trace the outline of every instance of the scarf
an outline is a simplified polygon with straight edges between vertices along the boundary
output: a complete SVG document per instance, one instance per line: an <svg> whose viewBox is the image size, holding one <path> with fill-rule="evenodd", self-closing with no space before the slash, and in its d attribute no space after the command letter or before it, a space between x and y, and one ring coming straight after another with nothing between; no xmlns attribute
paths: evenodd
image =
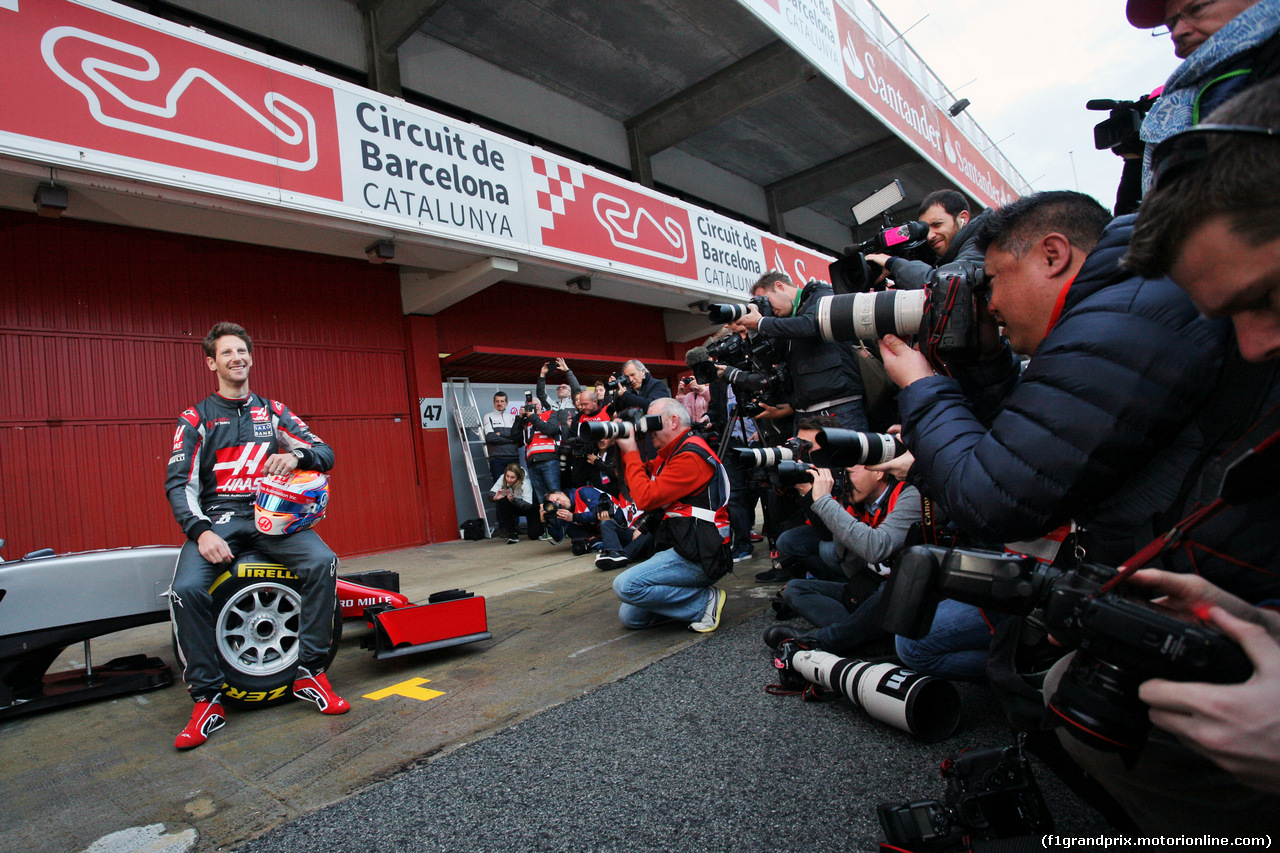
<svg viewBox="0 0 1280 853"><path fill-rule="evenodd" d="M1174 70L1166 82L1162 94L1143 122L1140 135L1146 146L1143 162L1143 192L1151 186L1151 157L1157 143L1192 126L1195 103L1202 89L1215 75L1215 71L1225 63L1263 43L1280 31L1280 0L1262 0L1234 18L1204 42Z"/></svg>

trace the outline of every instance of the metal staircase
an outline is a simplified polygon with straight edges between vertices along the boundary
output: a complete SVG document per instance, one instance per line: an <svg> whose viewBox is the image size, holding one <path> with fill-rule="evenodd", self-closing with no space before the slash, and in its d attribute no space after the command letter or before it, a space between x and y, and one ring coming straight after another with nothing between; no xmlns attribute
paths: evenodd
<svg viewBox="0 0 1280 853"><path fill-rule="evenodd" d="M496 509L486 496L491 483L481 483L481 476L488 477L488 462L485 444L481 430L481 417L468 377L452 377L447 380L445 387L452 413L455 433L460 444L474 503L475 514L484 521L486 538L491 535L496 526Z"/></svg>

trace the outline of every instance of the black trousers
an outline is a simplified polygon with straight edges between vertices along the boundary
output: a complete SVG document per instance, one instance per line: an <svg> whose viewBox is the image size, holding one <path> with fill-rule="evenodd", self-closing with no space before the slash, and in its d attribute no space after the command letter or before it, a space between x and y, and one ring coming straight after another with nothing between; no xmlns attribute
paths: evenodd
<svg viewBox="0 0 1280 853"><path fill-rule="evenodd" d="M252 550L291 569L302 580L298 664L314 673L322 668L331 644L333 615L335 606L337 557L312 529L281 536L271 536L258 533L252 519L222 514L215 518L213 531L223 538L236 556ZM184 667L183 676L190 693L197 701L210 698L221 691L225 679L216 654L215 627L216 616L209 588L217 577L230 568L230 564L211 564L201 555L195 542L188 540L180 551L170 592L170 610L180 658Z"/></svg>

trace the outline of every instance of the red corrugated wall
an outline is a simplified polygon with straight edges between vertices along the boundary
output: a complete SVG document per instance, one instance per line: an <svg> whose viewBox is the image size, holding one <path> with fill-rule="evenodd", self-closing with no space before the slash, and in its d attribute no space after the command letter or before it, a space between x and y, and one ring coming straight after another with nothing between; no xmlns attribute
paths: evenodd
<svg viewBox="0 0 1280 853"><path fill-rule="evenodd" d="M163 492L163 475L178 413L216 388L198 345L213 322L225 319L244 324L256 341L252 390L284 401L335 449L334 493L329 516L317 530L341 555L423 544L427 537L417 455L418 415L406 376L406 346L396 269L343 259L191 237L0 211L0 454L0 537L7 539L6 558L43 546L63 551L182 541Z"/></svg>

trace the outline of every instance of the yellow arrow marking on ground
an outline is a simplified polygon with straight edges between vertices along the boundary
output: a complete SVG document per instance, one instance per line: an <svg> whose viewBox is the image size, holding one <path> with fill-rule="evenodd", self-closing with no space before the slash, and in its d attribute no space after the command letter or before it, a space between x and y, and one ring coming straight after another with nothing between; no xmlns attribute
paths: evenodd
<svg viewBox="0 0 1280 853"><path fill-rule="evenodd" d="M414 678L363 696L364 698L376 701L395 695L403 696L422 701L426 701L445 694L444 692L421 687L421 685L429 683L430 679L422 678Z"/></svg>

